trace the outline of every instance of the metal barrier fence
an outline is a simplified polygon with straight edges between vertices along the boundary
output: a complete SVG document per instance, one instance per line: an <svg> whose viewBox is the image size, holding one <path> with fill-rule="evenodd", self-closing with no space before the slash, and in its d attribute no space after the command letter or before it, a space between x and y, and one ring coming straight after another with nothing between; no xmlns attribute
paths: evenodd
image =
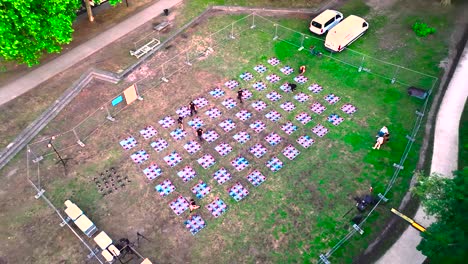
<svg viewBox="0 0 468 264"><path fill-rule="evenodd" d="M280 40L297 47L299 51L309 52L311 47L316 51L321 53L325 57L335 60L353 67L357 68L359 72L366 72L388 80L394 83L398 83L407 86L411 86L422 87L428 89L432 89L437 81L437 77L420 72L398 65L375 58L354 50L347 48L342 52L338 53L333 53L324 49L324 40L320 38L285 27L260 15L254 14L252 19L252 23L257 29L262 31L271 35L274 40Z"/></svg>
<svg viewBox="0 0 468 264"><path fill-rule="evenodd" d="M355 68L360 72L376 75L393 83L397 83L408 86L416 86L429 89L429 95L439 79L435 77L371 57L348 48L339 54L335 54L325 51L322 39L290 29L259 15L252 13L210 34L205 42L190 43L187 48L181 51L177 51L167 59L161 62L157 60L147 62L147 67L152 69L152 73L134 82L138 88L139 95L146 95L152 90L193 64L211 48L220 48L232 44L234 40L241 40L244 32L248 30L258 30L271 35L272 40L282 41L298 48L298 52L308 52L311 45L324 56ZM67 131L60 133L54 137L54 147L60 151L82 145L89 139L98 128L107 123L112 122L127 105L116 107L112 105L112 100L123 93L121 92L98 108L91 114ZM383 195L361 223L354 228L333 247L319 258L319 263L329 263L328 258L358 231L381 202L385 200L385 196L391 189L404 165L405 161L417 135L425 114L429 98L428 96L421 111L416 112L417 117L411 134L407 136L408 142L400 161L394 164L395 170ZM40 177L41 177L39 161L47 156L55 154L48 146L51 140L48 136L27 145L27 158L28 180L36 180L37 190L42 190Z"/></svg>
<svg viewBox="0 0 468 264"><path fill-rule="evenodd" d="M438 81L437 77L429 75L375 58L353 50L349 48L338 54L334 54L325 50L323 40L282 26L264 17L255 14L252 22L258 29L271 35L274 40L280 40L297 47L299 51L310 52L309 48L313 47L315 51L321 52L323 56L327 57L358 69L358 72L365 72L388 80L392 83L398 83L407 86L415 86L428 89L428 95L424 103L422 110L415 113L416 117L415 123L410 134L406 137L408 141L399 162L393 164L394 172L386 187L385 191L379 197L378 201L360 223L350 228L350 231L327 252L319 256L318 263L330 263L329 259L339 248L356 234L362 232L362 227L379 205L387 200L386 196L391 190L399 175L400 171L404 169L404 164L406 160L418 133L426 112L429 100L433 90Z"/></svg>

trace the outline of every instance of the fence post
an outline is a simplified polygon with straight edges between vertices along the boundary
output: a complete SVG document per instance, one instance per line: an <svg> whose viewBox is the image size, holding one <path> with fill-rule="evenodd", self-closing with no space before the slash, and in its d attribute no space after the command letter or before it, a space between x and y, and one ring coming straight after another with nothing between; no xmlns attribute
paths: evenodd
<svg viewBox="0 0 468 264"><path fill-rule="evenodd" d="M85 147L85 145L80 139L76 131L75 132L75 128L73 128L72 131L77 140L77 144L82 147Z"/></svg>
<svg viewBox="0 0 468 264"><path fill-rule="evenodd" d="M396 77L400 67L398 65L395 71L391 80L391 84L394 84L396 81Z"/></svg>
<svg viewBox="0 0 468 264"><path fill-rule="evenodd" d="M330 264L330 260L329 262L327 257L328 256L326 256L322 254L319 256L321 261L325 264Z"/></svg>
<svg viewBox="0 0 468 264"><path fill-rule="evenodd" d="M302 35L301 40L301 44L299 49L297 50L300 51L304 49L303 43L304 45L304 41L305 35L301 33L301 37Z"/></svg>
<svg viewBox="0 0 468 264"><path fill-rule="evenodd" d="M32 160L33 164L35 164L44 159L42 155L38 157L31 149L28 144L27 146L27 167L28 179L29 177L29 155L31 152L34 156L34 159ZM39 189L41 189L41 187L40 170L39 164L37 164L37 180Z"/></svg>
<svg viewBox="0 0 468 264"><path fill-rule="evenodd" d="M363 70L364 56L363 56L361 60L361 63L358 69L358 72L361 72Z"/></svg>
<svg viewBox="0 0 468 264"><path fill-rule="evenodd" d="M231 23L231 33L230 37L231 39L235 39L234 32L234 23L235 22Z"/></svg>
<svg viewBox="0 0 468 264"><path fill-rule="evenodd" d="M186 54L186 63L188 66L192 66L192 63L190 62L189 53L187 49Z"/></svg>
<svg viewBox="0 0 468 264"><path fill-rule="evenodd" d="M256 27L255 22L255 13L253 13L252 16L253 20L252 18L252 24L250 28L253 29Z"/></svg>
<svg viewBox="0 0 468 264"><path fill-rule="evenodd" d="M33 152L29 146L29 143L27 146L27 151L28 153L32 153L34 155L34 159L32 161L34 164L39 162L39 161L43 160L43 156L41 155L42 156L38 156Z"/></svg>
<svg viewBox="0 0 468 264"><path fill-rule="evenodd" d="M110 120L108 121L114 122L115 120L114 116L113 118L107 106L106 104L104 107L107 113L107 115L106 119Z"/></svg>
<svg viewBox="0 0 468 264"><path fill-rule="evenodd" d="M164 65L166 63L164 63L160 65L162 66L161 67L163 78L162 76L161 80L167 83L168 81L169 80L165 77L166 75L165 74Z"/></svg>
<svg viewBox="0 0 468 264"><path fill-rule="evenodd" d="M273 39L273 40L277 40L278 38L278 24L274 24L275 28L275 35Z"/></svg>

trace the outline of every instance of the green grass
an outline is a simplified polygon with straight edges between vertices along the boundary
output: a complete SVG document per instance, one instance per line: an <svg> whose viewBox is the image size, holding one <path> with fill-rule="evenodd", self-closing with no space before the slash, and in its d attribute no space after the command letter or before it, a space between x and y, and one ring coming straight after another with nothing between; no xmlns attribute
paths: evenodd
<svg viewBox="0 0 468 264"><path fill-rule="evenodd" d="M234 78L244 71L253 72L254 65L262 63L283 78L280 84L294 76L284 77L277 68L267 65L267 58L274 56L297 69L302 64L308 65L307 77L326 89L304 104L297 103L290 94L283 94L282 101L293 101L297 108L290 115L281 110L278 104L268 102L263 92L254 92L254 98L260 98L298 126L300 130L289 136L285 135L277 125L262 119L268 126L267 130L279 133L287 143L291 143L302 152L295 161L289 161L280 154L281 148L269 147L269 156L259 160L251 158L251 168L259 168L269 179L256 189L245 181L246 171L235 173L233 180L220 186L211 178L211 174L221 166L233 170L229 163L237 152L245 153L245 148L258 142L266 145L262 138L256 137L244 147L234 143L235 151L226 158L217 158L217 165L207 170L201 170L194 157L188 157L180 167L191 164L200 173L199 178L212 186L212 194L218 196L228 204L230 210L218 219L214 219L203 209L199 211L209 225L194 238L185 231L182 223L187 214L177 218L167 206L167 202L173 199L175 194L167 198L154 198L154 187L160 179L146 186L132 185L109 201L100 197L88 178L111 166L122 166L124 172L135 178L142 178L141 167L136 167L118 147L116 138L125 133L138 134L138 128L148 124L137 105L122 113L111 131L102 130L103 135L92 137L87 144L92 149L94 142L99 155L91 156L94 161L84 165L71 178L57 178L48 185L49 198L56 204L62 204L65 199L71 199L81 206L111 232L121 233L132 229L125 226L115 231L110 226L121 219L109 219L102 216L115 207L127 213L128 222L138 222L138 216L145 217L145 233L158 243L146 245L145 255L156 261L164 257L167 262L180 263L179 254L185 256L184 260L196 263L303 263L316 262L318 256L333 247L350 229L350 220L357 212L342 217L354 204L353 197L367 192L369 186L373 186L376 193L383 191L394 170L392 164L399 161L415 119L414 112L422 106L422 101L406 96L406 86L389 81L326 57L319 58L310 56L307 51L298 52L297 47L285 42L272 40L272 26L267 33L258 30L268 23L258 21L257 29L249 30L249 21L236 23L237 40L227 40L227 32L221 32L216 40L225 40L215 47L215 53L205 60L195 63L192 70L177 78L189 78L190 85L199 88L196 94L185 94L185 98L206 95L207 83L197 87L197 72L206 72L223 79ZM393 35L411 23L410 19L392 29L393 22L383 14L372 13L361 1L351 1L342 8L347 13L353 13L366 16L372 26L368 33L352 45L352 49L432 74L439 75L438 61L446 55L446 42L442 36L421 40L409 34ZM380 231L390 215L389 208L398 206L407 188L418 158L417 151L422 141L418 138L393 189L389 194L390 202L379 207L364 226L365 234L361 236L356 235L329 259L334 263L350 263ZM213 32L244 16L237 15L212 17L198 27L197 36L206 36L206 32ZM239 179L250 191L249 197L238 203L229 197L225 189ZM392 135L391 142L379 151L372 150L376 132L383 125L389 126ZM307 20L282 18L276 21L303 33L308 33ZM175 174L178 169L166 169L165 176L176 182L178 193L187 196L193 184L182 184ZM285 167L275 174L267 170L263 163L274 153L285 163ZM189 1L185 10L188 20L206 7L207 2ZM308 134L317 141L307 151L294 142L301 134ZM302 111L312 114L314 121L304 127L292 118ZM335 128L324 119L330 113L338 113L347 120ZM310 130L318 123L323 124L331 130L324 138L315 137ZM311 113L308 107L315 100L327 106L327 111L320 116ZM388 73L378 61L368 59L365 66L370 68L372 73ZM338 109L342 104L350 102L359 108L353 116L347 116ZM361 58L346 51L333 57L358 64ZM327 105L322 97L333 92L342 98L337 105ZM405 80L412 80L430 89L430 82L404 71ZM440 15L429 13L427 18L445 25L448 20L442 11ZM382 42L394 38L401 41L405 46L382 47ZM300 40L300 35L285 30L283 37L292 43ZM156 202L157 212L149 212L142 215L132 211L152 207ZM151 115L152 124L167 113L157 109ZM307 39L306 44L322 44L317 40ZM279 84L269 85L269 90L278 90ZM199 201L203 207L211 200L207 198ZM231 140L231 135L223 135L220 140ZM143 102L150 110L151 98ZM145 190L152 198L141 197ZM167 132L160 131L160 136L168 137ZM263 114L256 114L255 118L263 119ZM252 84L241 82L247 89ZM225 113L224 119L236 112ZM257 80L265 77L255 74ZM182 148L177 142L173 148ZM159 158L158 154L152 154L152 158Z"/></svg>
<svg viewBox="0 0 468 264"><path fill-rule="evenodd" d="M322 0L315 0L311 1L301 0L283 0L279 1L269 0L255 0L251 1L247 0L192 0L186 2L186 7L182 10L181 15L182 19L178 22L181 24L184 24L197 16L207 8L210 6L218 5L233 6L241 6L262 7L285 8L314 8L318 7L320 3L325 2Z"/></svg>
<svg viewBox="0 0 468 264"><path fill-rule="evenodd" d="M364 192L372 185L377 193L382 191L393 172L392 164L400 159L406 143L405 136L413 126L414 112L423 103L406 96L404 87L365 73L358 73L356 69L326 58L319 59L308 55L305 51L297 53L297 48L287 43L271 41L272 34L245 32L237 41L214 49L224 56L216 56L197 64L196 68L226 76L237 76L244 71L250 71L258 63L266 63L265 59L272 56L280 58L283 62L296 68L303 63L309 65L306 76L342 97L342 102L351 102L359 107L359 112L339 126L330 128L331 132L324 139L317 139L317 144L309 150L301 149L302 153L294 162L289 162L280 172L273 174L267 172L269 177L266 183L252 191L252 196L238 204L232 204L232 200L218 188L213 188L224 200L229 202L230 208L221 226L218 219L200 234L192 252L194 258L199 262L207 255L216 238L221 239L224 245L222 254L210 253L215 262L225 262L235 258L244 263L260 259L275 263L293 263L314 261L318 255L332 247L349 229L349 219L342 219L342 215L354 204L352 197L358 192ZM347 264L370 240L388 215L388 208L380 207L366 225L364 238L355 238L334 256L332 260ZM389 196L393 199L390 206L397 206L407 186L417 158L418 141L406 163L408 167L401 175L397 185ZM392 141L384 150L378 152L369 150L374 140L374 133L384 124L391 127ZM221 19L225 24L239 16L210 19L210 23L217 24ZM290 117L302 111L309 112L306 106L299 105ZM257 253L249 256L238 255L247 249ZM340 113L337 106L328 106L328 111ZM303 132L308 133L306 128L290 137L295 139ZM288 25L292 27L301 20L290 20ZM328 124L316 115L314 124L318 122ZM293 100L289 95L281 101ZM270 66L281 76L278 70Z"/></svg>
<svg viewBox="0 0 468 264"><path fill-rule="evenodd" d="M272 41L272 31L249 30L250 20L244 20L235 24L236 41L227 40L230 28L216 35L215 55L194 65L195 71L202 71L226 78L232 78L244 71L250 71L258 63L266 64L266 59L275 56L294 67L304 64L308 65L307 77L325 87L326 91L335 93L342 97L340 104L328 107L327 113L341 113L337 106L348 101L358 106L359 111L339 126L330 128L331 132L308 150L300 149L303 153L293 162L286 161L286 166L278 173L267 172L261 161L252 160L252 168L260 168L269 179L262 186L251 190L249 198L239 203L234 202L225 192L225 186L219 186L208 176L221 166L229 167L230 158L222 159L216 167L207 170L199 177L213 187L212 193L228 203L229 211L219 219L208 218L208 227L199 234L190 248L190 258L195 262L205 261L209 255L210 263L230 262L233 258L243 262L264 262L283 263L314 262L320 253L324 253L336 244L350 229L350 220L354 212L346 218L341 217L354 205L353 197L366 192L371 185L377 193L383 191L393 172L392 164L399 161L407 141L405 137L410 131L415 120L414 111L422 106L422 101L406 96L406 86L363 72L359 73L357 69L328 58L311 57L307 51L298 52L297 47L290 45L300 40L301 35L283 28L282 37L291 43ZM379 207L364 226L365 233L363 237L355 236L333 255L332 261L340 263L351 263L353 258L370 242L390 216L389 207L397 207L407 187L418 157L417 153L420 143L418 138L392 191L388 196L389 204ZM384 16L375 15L369 19L376 28L354 44L354 49L370 54L385 54L385 49L380 49L377 41L383 33L377 29L385 27L391 22ZM244 16L238 15L209 18L207 23L199 28L199 37L216 31ZM389 126L392 134L391 143L380 151L371 151L375 133L383 125ZM278 19L283 25L307 34L307 21L299 19ZM322 117L314 115L314 122L303 127L287 139L294 144L295 139L304 133L310 134L310 129L317 123L329 124ZM385 64L367 57L365 67L369 67L372 73L387 74ZM422 56L426 51L415 44L414 56L422 57L422 64L436 65L438 57ZM347 9L356 10L357 14L365 15L370 11L366 6L353 1ZM429 89L431 84L419 76L408 72L404 75ZM360 62L360 57L353 58L346 51L332 56L353 63ZM301 111L310 112L305 105L300 105L292 114L281 113L291 119ZM189 185L182 185L177 187L180 193L189 193ZM257 29L265 30L266 22L257 21ZM282 133L277 125L269 125L268 129ZM242 152L244 148L236 145L234 152ZM308 39L306 43L322 44L316 40ZM155 256L168 254L165 250L157 252ZM402 63L401 57L395 57L394 63ZM289 94L281 101L294 100ZM253 98L263 98L263 94L255 93ZM322 95L314 96L314 100L321 100ZM194 164L191 159L182 164ZM433 48L437 48L440 43L435 43ZM278 69L271 67L280 76ZM436 50L437 54L443 54L441 50ZM283 81L292 79L288 76ZM277 89L279 85L272 85Z"/></svg>

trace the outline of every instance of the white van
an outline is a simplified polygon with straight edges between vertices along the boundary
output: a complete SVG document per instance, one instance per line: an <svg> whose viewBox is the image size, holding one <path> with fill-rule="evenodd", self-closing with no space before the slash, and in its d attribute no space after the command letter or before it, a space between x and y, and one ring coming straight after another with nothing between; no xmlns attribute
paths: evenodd
<svg viewBox="0 0 468 264"><path fill-rule="evenodd" d="M319 15L312 20L309 28L311 32L316 34L318 35L322 35L335 26L343 19L343 14L337 11L328 9L324 11Z"/></svg>
<svg viewBox="0 0 468 264"><path fill-rule="evenodd" d="M346 18L329 32L326 37L325 44L326 49L334 52L338 52L342 51L345 47L349 45L365 33L369 27L369 25L362 17L351 15Z"/></svg>

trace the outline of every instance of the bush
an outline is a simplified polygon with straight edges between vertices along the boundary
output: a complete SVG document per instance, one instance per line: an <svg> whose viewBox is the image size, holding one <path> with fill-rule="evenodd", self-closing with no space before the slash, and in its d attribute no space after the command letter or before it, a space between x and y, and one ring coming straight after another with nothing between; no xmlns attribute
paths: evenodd
<svg viewBox="0 0 468 264"><path fill-rule="evenodd" d="M429 27L426 23L420 22L415 22L412 28L416 35L420 37L425 37L430 34L434 34L435 32L435 28L433 28Z"/></svg>

